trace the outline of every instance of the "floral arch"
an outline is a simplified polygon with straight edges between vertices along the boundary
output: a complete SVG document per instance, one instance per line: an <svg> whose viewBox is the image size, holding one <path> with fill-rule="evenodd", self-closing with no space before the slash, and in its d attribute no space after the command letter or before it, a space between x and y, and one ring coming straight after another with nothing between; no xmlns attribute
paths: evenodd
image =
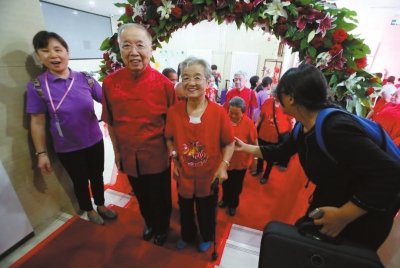
<svg viewBox="0 0 400 268"><path fill-rule="evenodd" d="M362 69L367 65L366 55L370 53L369 47L363 43L363 39L348 33L357 27L356 12L343 8L339 8L325 1L315 0L174 0L128 0L127 3L116 3L116 7L125 7L125 13L118 19L122 23L136 22L144 25L152 35L153 49L160 48L163 41L168 42L173 32L190 24L194 25L204 20L211 21L215 20L218 24L227 23L236 23L237 28L244 24L247 30L258 26L265 31L275 35L279 39L291 47L292 52L299 52L300 61L316 65L325 75L335 97L339 101L346 104L348 110L364 116L371 106L371 97L376 97L381 87L381 80ZM117 38L117 33L103 41L100 48L104 53L100 71L101 79L106 75L122 67L123 63L120 56Z"/></svg>

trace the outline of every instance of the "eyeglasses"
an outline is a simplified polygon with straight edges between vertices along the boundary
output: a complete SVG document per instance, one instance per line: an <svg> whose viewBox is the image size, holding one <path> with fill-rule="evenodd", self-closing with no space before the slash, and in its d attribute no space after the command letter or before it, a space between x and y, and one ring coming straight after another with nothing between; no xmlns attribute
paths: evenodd
<svg viewBox="0 0 400 268"><path fill-rule="evenodd" d="M122 43L121 50L126 51L131 51L134 47L135 49L135 50L139 52L139 51L143 51L147 49L147 46L143 44L136 44L124 43L123 45Z"/></svg>
<svg viewBox="0 0 400 268"><path fill-rule="evenodd" d="M194 78L187 76L183 76L182 79L182 83L188 83L193 80L194 80L194 83L198 84L202 82L204 79L205 81L205 77L198 76L192 77Z"/></svg>

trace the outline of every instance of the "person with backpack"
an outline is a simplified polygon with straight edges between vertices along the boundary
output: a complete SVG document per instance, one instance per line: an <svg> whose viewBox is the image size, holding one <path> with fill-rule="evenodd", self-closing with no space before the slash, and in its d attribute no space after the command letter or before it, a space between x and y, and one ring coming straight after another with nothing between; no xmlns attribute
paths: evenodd
<svg viewBox="0 0 400 268"><path fill-rule="evenodd" d="M318 119L319 114L324 114L328 107L332 107L328 100L328 87L326 79L320 70L313 65L303 64L298 67L289 69L282 77L277 87L277 96L284 112L294 117L298 121L289 139L278 145L257 146L246 144L236 138L236 150L248 152L269 161L278 161L298 153L300 162L309 180L314 183L316 187L310 200L310 204L306 214L296 224L309 221L320 227L319 232L329 237L334 237L351 241L375 250L383 243L390 231L393 223L393 219L399 207L397 201L400 190L400 160L395 155L384 150L381 146L386 145L396 151L391 141L384 138L383 144L378 144L376 140L372 138L364 123L351 114L341 110L328 113L324 120ZM332 158L327 155L318 142L317 132L321 134L327 150ZM308 214L318 208L322 213L318 218ZM294 135L296 128L299 128L296 135Z"/></svg>
<svg viewBox="0 0 400 268"><path fill-rule="evenodd" d="M69 52L67 43L63 38L54 32L40 31L33 37L33 46L37 55L44 67L45 71L27 84L27 101L26 112L31 116L30 128L39 168L44 175L53 171L46 146L46 123L49 127L55 151L60 161L72 180L75 194L81 210L86 212L90 221L96 224L104 224L104 219L115 219L117 216L116 212L104 206L104 184L103 180L104 160L104 151L103 136L99 126L98 119L95 114L93 100L101 103L102 95L101 86L91 77L84 73L74 71L68 68L69 58ZM93 208L89 188L89 181L95 204L97 205L97 213Z"/></svg>

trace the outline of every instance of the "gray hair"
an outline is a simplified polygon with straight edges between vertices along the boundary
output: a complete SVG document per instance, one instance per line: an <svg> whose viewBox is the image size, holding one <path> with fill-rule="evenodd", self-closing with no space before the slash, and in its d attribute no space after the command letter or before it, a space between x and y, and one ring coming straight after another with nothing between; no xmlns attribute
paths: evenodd
<svg viewBox="0 0 400 268"><path fill-rule="evenodd" d="M192 65L199 65L203 66L204 70L204 74L206 79L208 80L211 78L212 74L212 72L209 64L205 60L193 57L189 57L179 64L180 72L180 74L182 74L184 69L185 69Z"/></svg>
<svg viewBox="0 0 400 268"><path fill-rule="evenodd" d="M243 113L246 112L246 104L242 97L237 96L235 97L233 97L229 102L229 107L234 107L241 108L241 110Z"/></svg>
<svg viewBox="0 0 400 268"><path fill-rule="evenodd" d="M134 28L138 30L141 30L145 32L147 37L151 44L152 42L152 37L151 35L148 31L143 25L135 23L128 23L121 25L118 29L118 42L120 45L121 41L121 35L124 30L130 28Z"/></svg>
<svg viewBox="0 0 400 268"><path fill-rule="evenodd" d="M239 75L243 77L245 79L247 79L247 73L243 71L239 70L240 71L235 72L234 76L239 76Z"/></svg>

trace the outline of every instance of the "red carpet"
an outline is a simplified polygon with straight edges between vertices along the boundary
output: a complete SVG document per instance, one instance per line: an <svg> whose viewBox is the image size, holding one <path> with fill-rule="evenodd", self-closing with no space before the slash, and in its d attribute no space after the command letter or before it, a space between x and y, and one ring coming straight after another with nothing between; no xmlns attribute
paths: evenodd
<svg viewBox="0 0 400 268"><path fill-rule="evenodd" d="M137 203L134 197L128 208L116 208L120 216L116 221L106 222L106 226L98 226L78 218L70 221L68 225L16 262L12 267L179 267L212 267L220 262L210 263L212 248L206 253L199 253L194 245L180 251L175 250L175 244L179 237L179 225L177 197L174 180L172 184L173 194L173 210L171 220L171 227L168 240L164 247L159 247L140 239L144 224L139 212ZM270 220L278 220L288 223L292 223L303 214L307 206L307 201L313 189L312 184L305 190L306 178L296 157L292 158L287 171L283 172L274 167L269 180L266 185L261 185L257 178L247 174L237 213L234 217L227 216L223 209L218 209L217 240L218 253L220 258L230 227L233 223L261 230ZM116 185L107 187L128 194L131 190L125 175L119 175Z"/></svg>

